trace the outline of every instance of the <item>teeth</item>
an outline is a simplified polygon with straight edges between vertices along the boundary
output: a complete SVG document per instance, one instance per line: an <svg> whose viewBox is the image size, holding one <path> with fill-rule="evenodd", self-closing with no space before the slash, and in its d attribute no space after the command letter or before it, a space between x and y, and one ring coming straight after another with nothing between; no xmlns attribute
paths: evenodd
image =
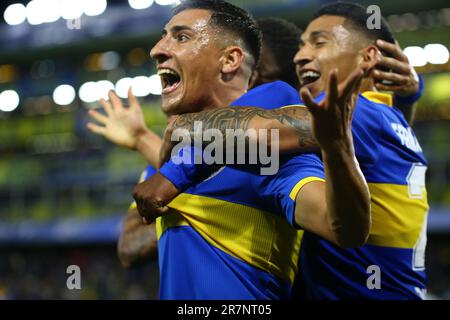
<svg viewBox="0 0 450 320"><path fill-rule="evenodd" d="M176 75L178 74L173 71L169 69L159 69L157 73L159 76L167 74L173 75L178 76Z"/></svg>
<svg viewBox="0 0 450 320"><path fill-rule="evenodd" d="M302 76L303 79L306 78L310 77L315 78L321 77L320 76L320 74L316 72L312 71L307 71L303 73Z"/></svg>

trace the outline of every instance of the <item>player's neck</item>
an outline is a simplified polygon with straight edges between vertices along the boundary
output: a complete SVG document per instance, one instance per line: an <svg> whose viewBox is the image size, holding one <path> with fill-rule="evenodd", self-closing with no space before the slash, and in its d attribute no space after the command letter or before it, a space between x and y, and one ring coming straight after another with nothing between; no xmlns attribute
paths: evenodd
<svg viewBox="0 0 450 320"><path fill-rule="evenodd" d="M360 92L374 91L376 92L377 90L372 79L371 78L367 78L362 81L360 89Z"/></svg>
<svg viewBox="0 0 450 320"><path fill-rule="evenodd" d="M245 92L246 88L234 86L222 86L221 88L217 88L213 93L210 103L206 104L202 109L202 111L207 110L228 106L234 101L241 97Z"/></svg>

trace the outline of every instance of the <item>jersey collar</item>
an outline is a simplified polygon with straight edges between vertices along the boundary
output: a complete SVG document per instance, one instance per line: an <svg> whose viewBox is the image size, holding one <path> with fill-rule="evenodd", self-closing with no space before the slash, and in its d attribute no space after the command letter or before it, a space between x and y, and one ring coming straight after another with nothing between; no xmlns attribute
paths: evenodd
<svg viewBox="0 0 450 320"><path fill-rule="evenodd" d="M393 103L392 95L383 93L372 91L367 91L362 93L362 95L367 99L373 102L383 104L392 107Z"/></svg>

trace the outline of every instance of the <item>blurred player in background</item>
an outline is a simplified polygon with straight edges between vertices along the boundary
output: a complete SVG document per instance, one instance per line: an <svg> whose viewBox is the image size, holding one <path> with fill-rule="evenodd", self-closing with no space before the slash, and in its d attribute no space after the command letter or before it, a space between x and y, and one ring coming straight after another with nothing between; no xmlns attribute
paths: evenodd
<svg viewBox="0 0 450 320"><path fill-rule="evenodd" d="M354 116L353 128L356 153L371 190L373 227L367 245L357 249L342 249L306 230L302 241L300 275L305 297L312 299L354 299L358 298L373 299L420 299L424 297L425 285L425 267L424 258L426 242L426 223L428 207L425 183L426 162L419 144L405 118L398 109L393 107L391 96L376 92L374 88L386 85L376 83L381 74L393 80L401 78L387 73L378 73L375 80L366 79L362 86L362 94L358 100ZM386 22L382 21L381 29L371 30L366 29L365 8L358 5L346 3L337 3L326 6L319 11L302 36L300 49L295 58L302 91L307 87L319 101L323 98L323 91L326 87L328 70L339 67L340 77L345 77L360 61L376 59L374 43L379 38L393 45L383 45L389 49L395 48L395 41ZM227 112L227 118L218 110L179 116L169 129L169 133L175 128L183 128L192 132L193 123L200 119L209 119L210 123L204 123L204 128L236 129L283 128L267 119L275 112L256 111L242 122L251 126L242 127L236 126L235 116L242 118L242 111L234 110ZM311 147L309 137L305 144L304 135L309 121L300 110L297 115L289 114L298 119L299 124L286 126L284 136L290 136L287 131L291 130L291 147L287 137L280 142L280 149L289 152L300 152ZM164 149L172 144L170 135L166 135L163 147L164 158L170 154ZM400 84L407 85L415 81L403 79ZM287 114L289 110L278 110L275 115ZM384 63L399 66L392 58ZM302 98L310 102L311 97L302 93ZM216 125L216 113L222 121Z"/></svg>

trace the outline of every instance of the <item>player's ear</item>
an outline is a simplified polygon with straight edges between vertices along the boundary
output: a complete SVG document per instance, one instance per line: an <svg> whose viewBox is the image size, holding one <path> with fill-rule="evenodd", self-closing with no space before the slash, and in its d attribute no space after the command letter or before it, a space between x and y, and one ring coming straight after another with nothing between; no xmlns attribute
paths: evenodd
<svg viewBox="0 0 450 320"><path fill-rule="evenodd" d="M361 53L362 57L360 61L360 66L364 65L364 67L368 70L372 70L376 65L378 61L379 55L381 55L380 51L378 49L375 45L369 45L369 46L363 49Z"/></svg>
<svg viewBox="0 0 450 320"><path fill-rule="evenodd" d="M362 50L362 63L369 64L371 65L376 63L378 59L379 55L381 55L380 51L378 49L375 45L370 45Z"/></svg>
<svg viewBox="0 0 450 320"><path fill-rule="evenodd" d="M231 46L233 47L227 47L224 51L220 60L221 60L222 66L221 72L224 74L230 74L235 72L240 68L244 61L245 56L243 51L242 48L235 46Z"/></svg>

